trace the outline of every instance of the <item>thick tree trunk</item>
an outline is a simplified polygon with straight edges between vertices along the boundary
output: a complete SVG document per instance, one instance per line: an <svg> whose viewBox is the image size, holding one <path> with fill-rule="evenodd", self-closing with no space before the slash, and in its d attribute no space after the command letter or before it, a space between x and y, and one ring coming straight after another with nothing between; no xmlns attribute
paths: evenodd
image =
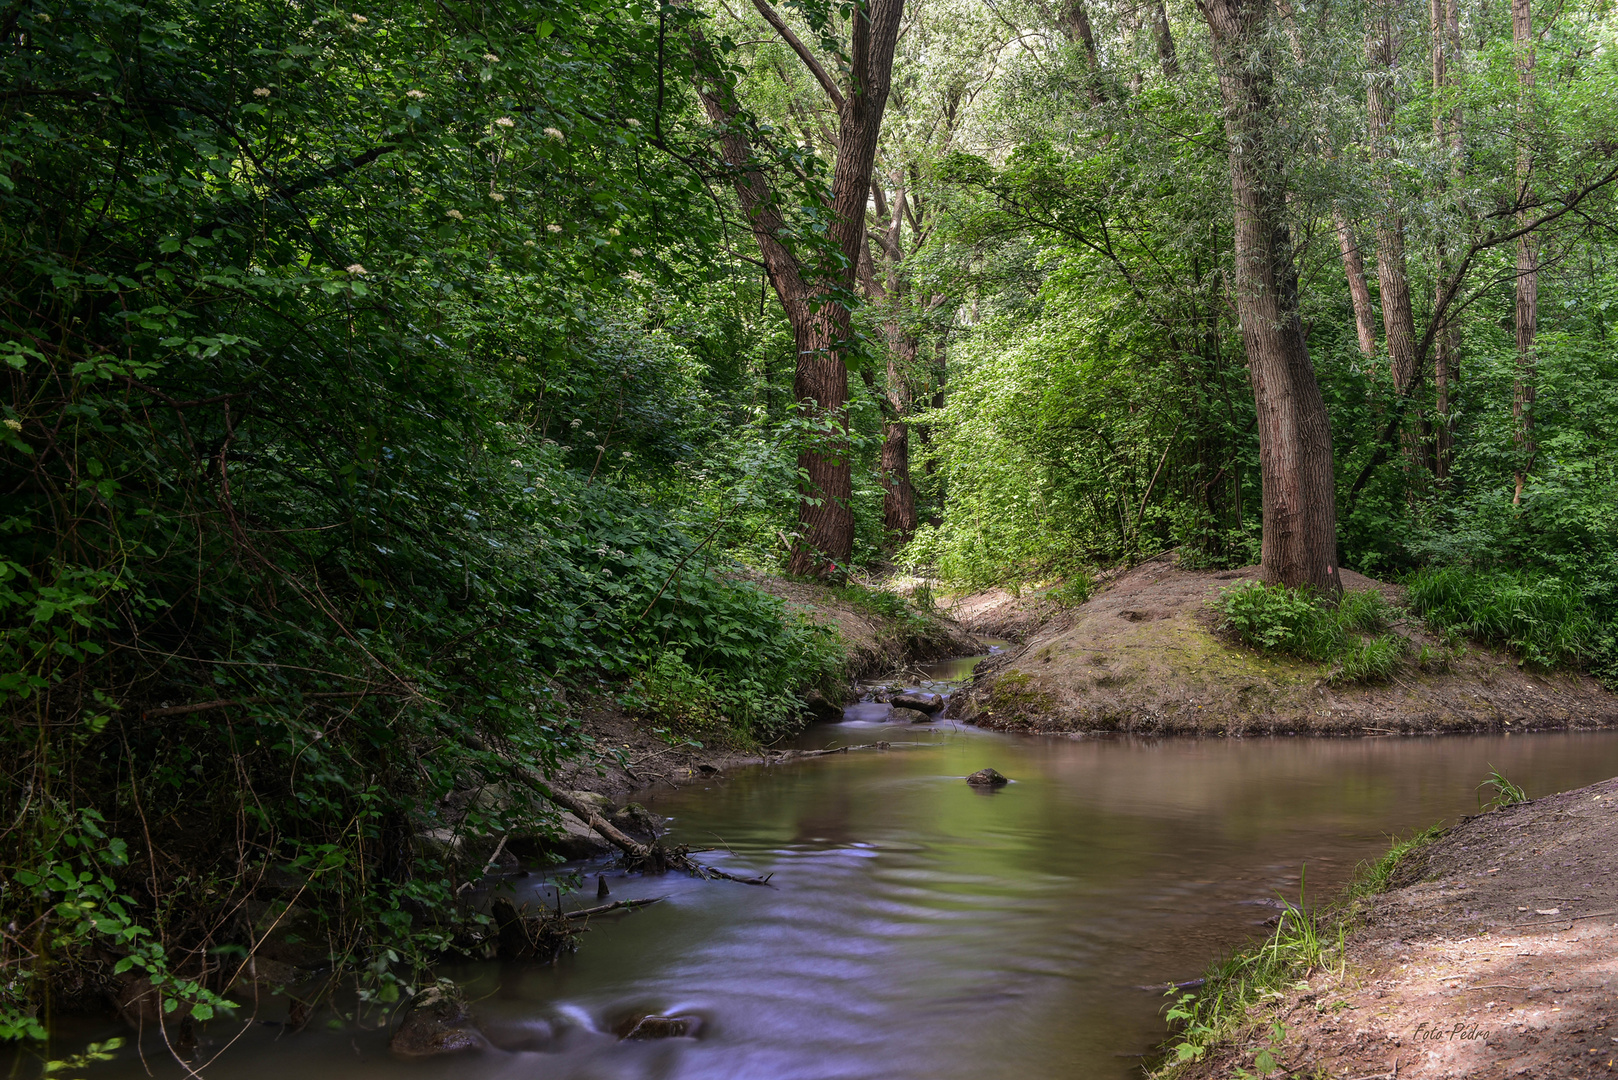
<svg viewBox="0 0 1618 1080"><path fill-rule="evenodd" d="M1513 505L1519 505L1536 457L1533 427L1533 408L1537 379L1536 353L1538 244L1533 232L1524 232L1517 243L1515 324L1517 372L1513 398L1513 414L1516 425L1517 462ZM1531 187L1534 160L1528 140L1528 115L1535 76L1535 45L1532 29L1532 10L1530 0L1512 0L1511 9L1519 88L1519 105L1517 179L1518 222L1520 227L1530 221Z"/></svg>
<svg viewBox="0 0 1618 1080"><path fill-rule="evenodd" d="M710 121L719 129L721 144L737 195L760 249L770 279L792 325L798 352L793 396L804 415L826 419L841 433L800 454L799 535L788 565L789 573L826 577L847 561L852 549L851 464L847 435L848 376L843 354L851 335L851 312L834 294L852 292L865 238L865 211L882 120L890 90L892 65L904 0L869 0L853 17L846 93L834 85L830 77L764 2L755 3L820 80L840 115L831 193L830 237L842 256L837 271L807 273L781 239L789 230L780 204L755 158L732 80L709 74L699 80L698 91ZM708 47L699 34L692 38L700 52ZM711 73L719 67L710 60L698 66Z"/></svg>
<svg viewBox="0 0 1618 1080"><path fill-rule="evenodd" d="M1257 412L1263 509L1261 577L1269 583L1313 586L1334 597L1342 590L1336 554L1336 508L1329 418L1303 338L1298 311L1298 284L1287 220L1277 109L1273 94L1273 55L1266 24L1272 8L1270 0L1200 0L1199 5L1210 27L1225 113L1233 197L1236 298Z"/></svg>
<svg viewBox="0 0 1618 1080"><path fill-rule="evenodd" d="M1371 70L1367 86L1368 135L1373 159L1378 163L1380 205L1376 223L1378 274L1385 340L1395 394L1402 398L1413 392L1417 380L1414 317L1405 257L1402 214L1398 212L1392 178L1394 127L1394 58L1391 15L1385 2L1374 5L1367 52ZM1421 444L1407 429L1401 436L1409 476L1414 480L1422 463Z"/></svg>
<svg viewBox="0 0 1618 1080"><path fill-rule="evenodd" d="M1359 348L1364 357L1372 358L1376 355L1377 345L1374 310L1368 289L1362 256L1349 223L1340 211L1334 211L1334 223L1355 316Z"/></svg>

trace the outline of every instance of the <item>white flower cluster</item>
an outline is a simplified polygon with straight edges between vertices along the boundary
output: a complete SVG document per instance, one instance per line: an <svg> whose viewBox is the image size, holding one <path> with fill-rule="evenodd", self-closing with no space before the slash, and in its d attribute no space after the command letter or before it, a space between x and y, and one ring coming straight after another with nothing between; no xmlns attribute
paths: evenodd
<svg viewBox="0 0 1618 1080"><path fill-rule="evenodd" d="M257 87L252 92L254 97L265 98L271 96L271 89L264 87Z"/></svg>
<svg viewBox="0 0 1618 1080"><path fill-rule="evenodd" d="M417 100L425 99L427 95L424 91L417 89L413 89L406 92L406 96L412 99Z"/></svg>
<svg viewBox="0 0 1618 1080"><path fill-rule="evenodd" d="M452 209L447 212L447 216L455 220L460 221L464 221L464 216L458 209Z"/></svg>
<svg viewBox="0 0 1618 1080"><path fill-rule="evenodd" d="M554 127L546 127L542 130L546 136L560 142L565 142L563 134L560 130Z"/></svg>
<svg viewBox="0 0 1618 1080"><path fill-rule="evenodd" d="M547 231L553 233L560 233L563 231L561 225L553 223L546 225Z"/></svg>
<svg viewBox="0 0 1618 1080"><path fill-rule="evenodd" d="M347 273L358 275L364 275L368 273L367 269L360 263L354 263L345 268Z"/></svg>
<svg viewBox="0 0 1618 1080"><path fill-rule="evenodd" d="M505 201L506 197L503 193L497 192L491 192L489 197L497 203Z"/></svg>
<svg viewBox="0 0 1618 1080"><path fill-rule="evenodd" d="M494 121L495 125L506 128L511 128L515 126L515 122L510 116L503 116Z"/></svg>

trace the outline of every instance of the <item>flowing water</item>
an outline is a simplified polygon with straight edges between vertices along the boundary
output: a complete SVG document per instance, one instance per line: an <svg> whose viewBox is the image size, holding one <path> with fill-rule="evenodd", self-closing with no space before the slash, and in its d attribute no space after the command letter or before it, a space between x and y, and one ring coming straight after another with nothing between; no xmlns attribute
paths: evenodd
<svg viewBox="0 0 1618 1080"><path fill-rule="evenodd" d="M637 914L597 918L577 953L554 966L473 964L447 972L466 983L485 1030L500 1049L475 1056L404 1064L388 1057L385 1029L315 1023L294 1036L254 1024L207 1074L218 1078L543 1078L553 1080L672 1078L937 1080L999 1078L1101 1080L1138 1074L1143 1055L1163 1036L1163 995L1140 987L1196 977L1219 952L1262 932L1279 898L1325 895L1343 885L1357 863L1385 852L1389 835L1478 810L1478 783L1495 766L1535 796L1618 775L1618 732L1420 738L1171 740L1018 738L952 725L884 725L885 707L868 705L805 735L805 747L893 740L895 749L821 757L656 794L650 807L670 817L673 840L721 849L705 858L729 870L773 874L773 887L605 872L614 898L669 897ZM699 1017L697 1038L620 1043L613 1027L642 1012ZM990 765L1014 780L999 792L973 790L961 778ZM94 1076L146 1076L128 1048ZM213 1024L204 1035L203 1058L242 1027ZM522 898L543 898L548 886L539 875L510 882ZM148 1038L154 1074L182 1075ZM110 1028L72 1032L86 1038L119 1033ZM584 896L569 903L594 904L594 876Z"/></svg>

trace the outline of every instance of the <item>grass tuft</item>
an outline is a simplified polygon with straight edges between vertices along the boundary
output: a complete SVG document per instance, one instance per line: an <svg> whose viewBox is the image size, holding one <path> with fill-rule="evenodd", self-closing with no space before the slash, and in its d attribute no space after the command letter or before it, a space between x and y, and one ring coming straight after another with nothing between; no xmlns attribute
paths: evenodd
<svg viewBox="0 0 1618 1080"><path fill-rule="evenodd" d="M1401 614L1376 591L1346 593L1334 607L1310 589L1252 583L1222 590L1213 604L1225 617L1222 628L1233 632L1240 640L1263 651L1284 653L1307 660L1339 663L1329 678L1332 682L1381 681L1392 677L1403 662L1409 643L1402 636L1386 631Z"/></svg>
<svg viewBox="0 0 1618 1080"><path fill-rule="evenodd" d="M1488 804L1493 808L1515 805L1529 801L1527 794L1523 788L1507 779L1498 769L1491 765L1490 775L1478 786L1480 790L1484 788L1491 788L1495 795ZM1480 795L1480 808L1482 805L1482 800Z"/></svg>

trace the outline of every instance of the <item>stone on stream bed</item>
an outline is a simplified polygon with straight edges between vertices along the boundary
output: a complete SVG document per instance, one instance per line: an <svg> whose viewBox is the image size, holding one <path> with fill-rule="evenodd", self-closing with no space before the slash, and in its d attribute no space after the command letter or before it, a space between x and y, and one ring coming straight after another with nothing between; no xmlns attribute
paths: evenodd
<svg viewBox="0 0 1618 1080"><path fill-rule="evenodd" d="M932 722L936 717L916 709L901 707L895 707L891 712L889 720L894 723L919 723Z"/></svg>
<svg viewBox="0 0 1618 1080"><path fill-rule="evenodd" d="M487 1048L487 1041L477 1029L459 989L450 983L439 983L427 987L416 994L405 1007L402 1019L390 1038L389 1047L394 1054L405 1057L419 1058Z"/></svg>
<svg viewBox="0 0 1618 1080"><path fill-rule="evenodd" d="M897 708L906 708L928 713L934 713L942 710L946 702L943 696L939 694L919 691L909 691L892 696L891 703Z"/></svg>
<svg viewBox="0 0 1618 1080"><path fill-rule="evenodd" d="M985 768L966 777L966 782L971 785L981 787L999 787L1009 783L1009 779L992 768Z"/></svg>
<svg viewBox="0 0 1618 1080"><path fill-rule="evenodd" d="M638 1041L669 1038L695 1037L700 1026L700 1018L688 1016L644 1015L630 1018L618 1026L621 1041Z"/></svg>

